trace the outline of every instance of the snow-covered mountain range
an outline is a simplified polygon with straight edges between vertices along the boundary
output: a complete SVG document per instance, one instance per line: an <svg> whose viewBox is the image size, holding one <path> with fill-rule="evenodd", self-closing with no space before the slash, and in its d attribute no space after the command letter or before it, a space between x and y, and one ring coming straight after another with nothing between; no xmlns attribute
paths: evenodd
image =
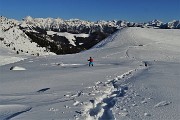
<svg viewBox="0 0 180 120"><path fill-rule="evenodd" d="M176 20L172 21L173 22L164 23L158 20L154 20L146 23L138 23L130 22L122 20L116 21L117 20L107 21L101 21L93 22L82 20L76 19L64 20L59 18L55 19L51 18L33 18L29 16L25 18L21 21L19 21L1 16L0 19L1 26L0 27L0 40L1 46L13 51L19 54L42 55L53 54L63 54L76 53L88 49L92 47L99 42L118 30L124 27L140 27L144 28L145 27L152 28L175 29L180 29L180 21Z"/></svg>
<svg viewBox="0 0 180 120"><path fill-rule="evenodd" d="M59 18L55 19L51 18L33 18L29 16L25 18L21 21L20 25L21 27L30 29L33 28L38 27L43 29L56 31L61 32L66 31L64 32L81 33L86 33L93 32L98 30L101 31L106 31L107 33L106 27L113 27L117 28L126 27L151 27L165 28L168 29L180 29L180 21L178 20L174 20L170 22L166 23L164 23L156 19L149 22L138 23L130 22L123 20L115 21L117 20L107 21L102 21L104 20L93 22L76 19L64 20Z"/></svg>

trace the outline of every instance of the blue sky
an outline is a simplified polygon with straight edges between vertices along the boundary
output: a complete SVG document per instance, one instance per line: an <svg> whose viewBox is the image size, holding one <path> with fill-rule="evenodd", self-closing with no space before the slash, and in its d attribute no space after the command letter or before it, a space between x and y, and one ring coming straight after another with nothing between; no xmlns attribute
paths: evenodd
<svg viewBox="0 0 180 120"><path fill-rule="evenodd" d="M93 21L102 20L125 20L135 22L146 22L154 19L158 19L164 22L167 22L176 19L176 20L180 20L180 0L0 0L0 15L10 18L21 20L21 19L26 17L27 16L38 17L46 18L47 17L67 19L74 18Z"/></svg>

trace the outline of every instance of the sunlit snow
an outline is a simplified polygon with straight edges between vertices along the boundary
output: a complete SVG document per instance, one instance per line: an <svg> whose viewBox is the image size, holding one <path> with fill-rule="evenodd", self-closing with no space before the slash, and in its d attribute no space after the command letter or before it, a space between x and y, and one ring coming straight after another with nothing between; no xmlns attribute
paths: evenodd
<svg viewBox="0 0 180 120"><path fill-rule="evenodd" d="M8 57L9 64L4 65L3 60L0 67L0 119L4 120L8 119L17 120L66 120L70 119L105 120L174 120L180 120L179 107L180 109L180 102L179 89L180 83L179 79L180 75L180 30L138 28L134 27L121 29L98 44L91 49L80 53L68 55L60 55L32 57L29 56L17 62L14 61L14 54L4 53L7 49L0 49L4 51L0 53L4 58ZM90 56L94 58L94 66L89 68L87 59L88 60ZM18 66L26 69L27 70L10 71L11 66Z"/></svg>

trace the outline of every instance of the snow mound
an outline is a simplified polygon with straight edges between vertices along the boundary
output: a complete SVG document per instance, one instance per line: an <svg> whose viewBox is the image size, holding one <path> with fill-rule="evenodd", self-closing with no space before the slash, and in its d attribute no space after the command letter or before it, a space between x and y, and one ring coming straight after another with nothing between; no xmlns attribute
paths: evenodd
<svg viewBox="0 0 180 120"><path fill-rule="evenodd" d="M13 66L9 69L12 70L27 70L25 68L17 66Z"/></svg>

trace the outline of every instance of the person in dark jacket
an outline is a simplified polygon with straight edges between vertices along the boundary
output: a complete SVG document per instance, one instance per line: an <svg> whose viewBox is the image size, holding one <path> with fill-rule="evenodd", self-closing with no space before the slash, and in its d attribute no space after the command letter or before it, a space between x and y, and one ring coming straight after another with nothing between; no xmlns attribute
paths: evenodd
<svg viewBox="0 0 180 120"><path fill-rule="evenodd" d="M88 60L89 62L89 66L93 66L93 63L94 61L92 57L91 56Z"/></svg>

